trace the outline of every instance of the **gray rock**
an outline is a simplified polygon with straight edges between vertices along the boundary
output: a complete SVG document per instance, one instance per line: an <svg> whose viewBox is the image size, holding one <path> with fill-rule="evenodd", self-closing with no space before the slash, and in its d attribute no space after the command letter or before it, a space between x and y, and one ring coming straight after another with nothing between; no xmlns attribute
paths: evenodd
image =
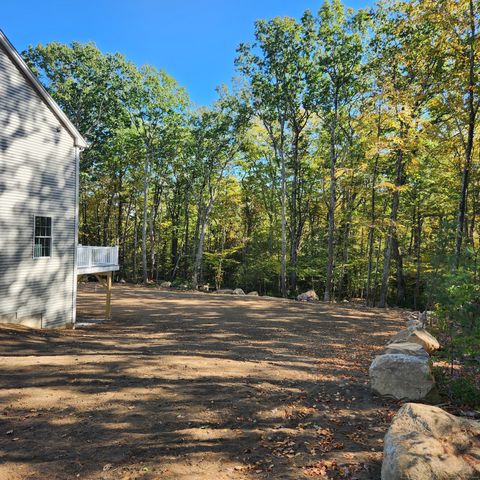
<svg viewBox="0 0 480 480"><path fill-rule="evenodd" d="M235 295L245 295L245 293L242 288L237 288L235 289L234 289L232 293Z"/></svg>
<svg viewBox="0 0 480 480"><path fill-rule="evenodd" d="M421 312L418 318L423 324L426 324L428 319L428 315L427 311L422 311L424 312Z"/></svg>
<svg viewBox="0 0 480 480"><path fill-rule="evenodd" d="M406 322L407 329L413 330L414 329L422 329L424 328L424 324L420 321L415 319L411 319Z"/></svg>
<svg viewBox="0 0 480 480"><path fill-rule="evenodd" d="M297 296L297 300L300 301L307 302L311 302L318 301L319 299L315 291L314 290L310 290L308 291L303 293Z"/></svg>
<svg viewBox="0 0 480 480"><path fill-rule="evenodd" d="M387 346L384 352L386 354L402 354L428 358L429 356L425 350L422 345L416 343L404 342L402 343L394 343Z"/></svg>
<svg viewBox="0 0 480 480"><path fill-rule="evenodd" d="M253 291L251 292L250 292L246 295L251 296L259 296L259 295L257 291Z"/></svg>
<svg viewBox="0 0 480 480"><path fill-rule="evenodd" d="M423 347L429 354L436 350L440 348L438 340L425 330L421 329L416 329L412 330L408 329L405 329L396 334L388 343L402 343L406 342L413 343L417 343L423 346Z"/></svg>
<svg viewBox="0 0 480 480"><path fill-rule="evenodd" d="M384 452L381 476L381 480L471 480L480 478L480 444L479 440L480 432L480 423L476 421L454 416L435 406L411 403L404 404L394 418L384 440Z"/></svg>
<svg viewBox="0 0 480 480"><path fill-rule="evenodd" d="M160 287L163 288L170 288L171 286L171 282L168 281L164 281L160 283Z"/></svg>
<svg viewBox="0 0 480 480"><path fill-rule="evenodd" d="M428 357L420 357L407 354L393 353L381 355L376 357L370 366L369 371L371 387L379 395L392 397L399 400L423 400L434 388L435 384L431 371Z"/></svg>

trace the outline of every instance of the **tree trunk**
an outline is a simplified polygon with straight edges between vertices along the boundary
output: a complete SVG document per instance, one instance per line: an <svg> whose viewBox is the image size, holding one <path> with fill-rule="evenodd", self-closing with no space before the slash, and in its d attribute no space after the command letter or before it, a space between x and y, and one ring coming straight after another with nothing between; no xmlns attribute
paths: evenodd
<svg viewBox="0 0 480 480"><path fill-rule="evenodd" d="M150 279L154 279L155 275L154 273L155 265L155 249L156 243L154 223L155 215L154 210L155 212L155 206L152 205L152 207L148 216L148 234L149 240L150 246L149 244L150 270Z"/></svg>
<svg viewBox="0 0 480 480"><path fill-rule="evenodd" d="M127 207L126 211L125 220L123 223L119 245L120 245L120 256L119 260L120 264L120 271L124 277L126 276L127 266L125 263L127 258L126 251L127 253L127 231L129 223L131 217L132 205L132 198L130 197Z"/></svg>
<svg viewBox="0 0 480 480"><path fill-rule="evenodd" d="M349 260L349 248L350 226L350 221L349 214L345 213L347 217L344 224L340 230L342 237L342 263L340 276L339 280L338 291L338 295L342 298L348 298L349 282L349 272L347 267Z"/></svg>
<svg viewBox="0 0 480 480"><path fill-rule="evenodd" d="M199 282L199 278L202 260L203 256L203 252L205 233L205 225L200 213L198 221L198 237L196 241L194 261L193 269L192 282L192 286L194 289L198 288Z"/></svg>
<svg viewBox="0 0 480 480"><path fill-rule="evenodd" d="M324 301L330 301L332 298L332 286L334 262L334 246L335 224L336 192L336 148L335 144L337 115L336 111L330 129L330 193L328 213L328 233L327 256L327 263L326 278L324 296Z"/></svg>
<svg viewBox="0 0 480 480"><path fill-rule="evenodd" d="M298 145L299 141L299 133L296 131L293 143L293 157L292 161L293 167L293 176L291 196L290 207L290 288L294 293L297 288L297 261L298 249L299 227L298 209L299 207L298 200L299 178L300 173L299 162L299 149Z"/></svg>
<svg viewBox="0 0 480 480"><path fill-rule="evenodd" d="M106 208L103 219L103 239L102 244L106 246L107 245L109 244L109 223L110 217L113 201L113 194L112 194L108 196L108 198Z"/></svg>
<svg viewBox="0 0 480 480"><path fill-rule="evenodd" d="M371 289L371 285L373 262L374 239L376 218L376 197L375 193L378 170L378 154L375 158L370 195L370 222L368 236L368 259L367 276L366 297L365 299L368 306L370 303ZM380 133L380 119L379 117L377 137L379 141Z"/></svg>
<svg viewBox="0 0 480 480"><path fill-rule="evenodd" d="M155 271L156 267L156 249L157 245L156 224L161 225L161 203L162 187L157 185L156 185L153 197L153 204L150 210L149 223L150 254L150 278L154 279L158 276L158 272ZM160 211L160 220L158 223L157 220L159 209Z"/></svg>
<svg viewBox="0 0 480 480"><path fill-rule="evenodd" d="M477 109L475 105L475 91L476 87L475 74L475 49L476 27L474 5L473 0L469 0L470 27L469 50L469 69L467 101L468 119L468 128L467 139L465 145L465 156L460 195L457 219L456 244L455 247L455 267L459 269L462 252L462 245L465 231L464 228L468 189L469 179L472 160L472 154L474 141L475 127Z"/></svg>
<svg viewBox="0 0 480 480"><path fill-rule="evenodd" d="M394 241L396 234L396 227L399 204L400 196L400 192L399 187L401 186L403 177L403 152L398 150L397 154L395 188L392 197L392 207L384 255L384 263L380 296L378 304L379 308L385 308L387 299L389 278L392 253L394 245Z"/></svg>
<svg viewBox="0 0 480 480"><path fill-rule="evenodd" d="M189 193L188 188L185 195L185 223L184 246L183 248L184 256L183 275L186 279L188 276L188 272L190 264L189 259L191 259L189 249L190 248L189 241L189 224L190 220L189 213Z"/></svg>
<svg viewBox="0 0 480 480"><path fill-rule="evenodd" d="M205 238L205 233L206 227L213 205L213 197L210 198L208 205L202 207L202 211L199 218L199 233L198 240L195 257L192 280L192 286L194 289L198 288L199 283L200 279L203 259L203 255Z"/></svg>
<svg viewBox="0 0 480 480"><path fill-rule="evenodd" d="M405 300L405 282L403 268L403 258L400 251L399 242L396 233L393 239L393 250L395 255L396 263L396 273L397 287L396 304L399 306L404 306Z"/></svg>
<svg viewBox="0 0 480 480"><path fill-rule="evenodd" d="M144 164L144 171L143 194L143 210L142 233L142 277L143 283L146 283L148 279L147 260L147 218L148 198L149 176L149 162L147 157Z"/></svg>
<svg viewBox="0 0 480 480"><path fill-rule="evenodd" d="M119 247L119 260L120 268L119 275L123 274L124 266L124 246L122 240L123 212L124 199L123 196L123 183L122 181L123 177L123 173L121 170L119 173L117 189L118 195L117 221L116 224L116 243Z"/></svg>
<svg viewBox="0 0 480 480"><path fill-rule="evenodd" d="M179 227L180 211L179 198L180 196L178 184L177 184L174 191L172 202L173 204L170 210L170 217L172 228L170 243L170 259L172 267L170 274L172 278L178 267L179 257L178 247L179 245Z"/></svg>
<svg viewBox="0 0 480 480"><path fill-rule="evenodd" d="M133 259L133 278L136 283L137 281L137 264L138 234L138 227L137 214L137 210L135 206L135 212L134 233L134 238Z"/></svg>
<svg viewBox="0 0 480 480"><path fill-rule="evenodd" d="M88 209L87 202L84 200L82 203L83 220L82 231L82 243L86 243L87 241L88 236L87 234L88 230L88 226L87 219Z"/></svg>
<svg viewBox="0 0 480 480"><path fill-rule="evenodd" d="M281 296L286 298L287 294L286 277L287 279L286 260L287 251L286 238L286 167L284 154L282 147L280 159L281 165L281 263L280 284Z"/></svg>
<svg viewBox="0 0 480 480"><path fill-rule="evenodd" d="M421 244L422 222L422 218L419 207L417 207L416 225L415 232L414 253L415 251L416 267L415 282L414 295L413 306L416 311L419 307L420 288L421 268Z"/></svg>

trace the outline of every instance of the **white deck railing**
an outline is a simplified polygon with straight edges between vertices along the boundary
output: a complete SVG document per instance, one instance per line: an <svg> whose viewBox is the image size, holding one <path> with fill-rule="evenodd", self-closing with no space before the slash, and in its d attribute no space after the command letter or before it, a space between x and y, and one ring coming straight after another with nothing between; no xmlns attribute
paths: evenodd
<svg viewBox="0 0 480 480"><path fill-rule="evenodd" d="M79 245L77 248L77 266L78 270L86 269L91 270L99 267L101 272L102 268L118 266L118 246L108 247L85 246Z"/></svg>

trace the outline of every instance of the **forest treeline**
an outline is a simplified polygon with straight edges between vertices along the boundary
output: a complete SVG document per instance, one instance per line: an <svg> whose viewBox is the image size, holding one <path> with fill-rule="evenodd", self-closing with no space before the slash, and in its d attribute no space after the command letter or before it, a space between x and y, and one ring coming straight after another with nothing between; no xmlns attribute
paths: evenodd
<svg viewBox="0 0 480 480"><path fill-rule="evenodd" d="M240 287L274 295L290 296L312 287L327 300L361 297L376 307L388 304L424 308L444 296L468 297L478 302L478 267L480 196L480 148L478 129L480 44L479 35L480 4L473 0L442 0L386 1L369 10L349 11L337 0L326 1L317 12L305 12L301 18L278 18L256 21L253 43L238 46L234 86L218 88L218 100L212 106L196 107L190 102L187 91L165 72L150 66L137 67L120 54L101 53L94 44L49 44L27 48L23 56L89 143L81 156L80 243L87 245L120 245L121 277L132 281L167 280L180 284Z"/></svg>

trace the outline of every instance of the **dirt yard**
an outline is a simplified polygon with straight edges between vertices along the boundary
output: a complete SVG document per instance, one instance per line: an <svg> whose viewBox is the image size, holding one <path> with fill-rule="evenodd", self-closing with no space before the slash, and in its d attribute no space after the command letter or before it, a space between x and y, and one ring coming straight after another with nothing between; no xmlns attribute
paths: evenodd
<svg viewBox="0 0 480 480"><path fill-rule="evenodd" d="M373 396L368 385L368 366L390 335L399 330L402 320L399 311L386 312L342 305L303 304L276 299L170 292L130 286L116 286L113 295L113 321L82 329L65 331L35 331L19 328L0 328L0 480L29 480L88 479L125 480L180 479L184 480L341 478L350 479L378 479L385 431L397 406ZM79 318L102 317L103 291L88 287L79 292Z"/></svg>

